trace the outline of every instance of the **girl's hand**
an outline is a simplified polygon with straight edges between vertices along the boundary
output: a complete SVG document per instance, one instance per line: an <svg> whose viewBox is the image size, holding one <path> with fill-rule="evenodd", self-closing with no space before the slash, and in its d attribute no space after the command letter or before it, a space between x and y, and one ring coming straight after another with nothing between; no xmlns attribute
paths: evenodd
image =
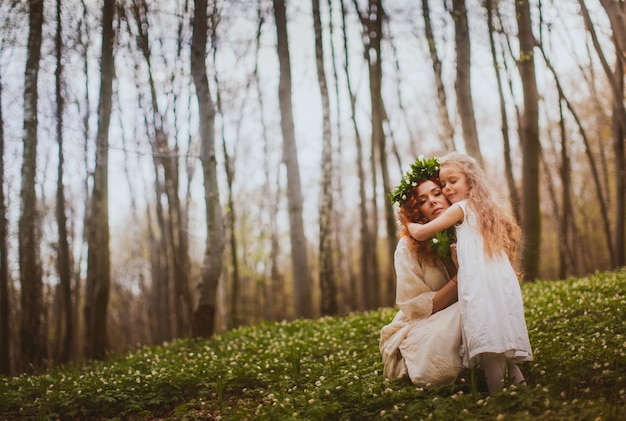
<svg viewBox="0 0 626 421"><path fill-rule="evenodd" d="M452 243L450 246L451 258L453 262L457 269L458 271L458 267L457 250L456 243Z"/></svg>

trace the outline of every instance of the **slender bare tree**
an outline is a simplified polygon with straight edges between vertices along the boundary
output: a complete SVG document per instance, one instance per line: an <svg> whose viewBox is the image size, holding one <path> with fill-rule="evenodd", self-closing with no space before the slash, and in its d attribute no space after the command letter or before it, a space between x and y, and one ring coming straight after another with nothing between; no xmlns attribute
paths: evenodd
<svg viewBox="0 0 626 421"><path fill-rule="evenodd" d="M148 29L150 25L148 21L148 4L143 0L133 0L131 7L132 15L136 23L136 34L133 34L138 48L146 61L151 110L148 114L155 116L151 121L146 121L148 133L150 134L154 165L159 169L155 171L155 176L163 178L162 184L167 200L167 215L166 224L163 228L168 235L170 249L168 255L172 262L174 294L175 300L174 310L176 319L176 335L185 337L189 332L189 324L191 317L191 293L189 289L189 241L187 235L186 216L180 198L179 192L180 188L178 154L178 146L170 147L168 131L165 126L165 119L159 105L157 89L152 69L153 68Z"/></svg>
<svg viewBox="0 0 626 421"><path fill-rule="evenodd" d="M22 201L22 207L19 219L19 259L21 291L20 343L22 368L30 370L37 366L46 355L46 343L44 337L43 314L43 295L42 272L39 251L39 218L37 210L37 198L35 188L36 178L38 111L38 78L40 66L43 13L44 7L43 0L34 0L29 3L29 31L24 90L24 141L20 196Z"/></svg>
<svg viewBox="0 0 626 421"><path fill-rule="evenodd" d="M454 137L454 127L450 119L447 104L447 99L442 74L442 63L440 59L431 22L429 0L422 0L422 13L425 25L424 29L431 59L437 92L438 107L440 122L443 131L442 138L444 149L451 151L455 150Z"/></svg>
<svg viewBox="0 0 626 421"><path fill-rule="evenodd" d="M332 182L333 178L332 151L332 138L330 114L330 100L324 64L323 37L319 0L313 0L312 4L314 28L316 65L319 86L322 102L322 115L323 121L321 171L322 177L319 210L319 278L321 295L320 310L323 315L332 315L338 312L337 298L337 289L333 256L333 247L331 227L333 212L333 203L332 199L333 189Z"/></svg>
<svg viewBox="0 0 626 421"><path fill-rule="evenodd" d="M273 0L277 37L277 52L279 61L280 75L278 96L281 119L281 127L283 138L283 159L287 172L287 195L289 212L292 266L296 316L300 317L309 318L313 316L311 279L312 278L309 267L307 249L307 242L305 237L302 213L303 209L303 202L293 116L290 57L288 39L286 9L284 0Z"/></svg>
<svg viewBox="0 0 626 421"><path fill-rule="evenodd" d="M2 81L0 76L0 374L11 375L10 364L11 359L10 357L11 341L9 317L10 317L9 304L9 276L7 252L8 251L7 240L7 223L4 186L5 173L4 166L4 121L2 109Z"/></svg>
<svg viewBox="0 0 626 421"><path fill-rule="evenodd" d="M58 230L57 261L59 280L61 310L57 320L61 322L57 328L59 346L57 352L59 361L64 362L70 361L74 334L73 327L73 310L71 290L72 275L71 270L71 257L68 236L65 197L63 177L64 173L63 128L65 103L63 88L63 58L62 23L61 12L62 0L56 0L56 17L57 25L55 37L56 62L55 81L55 89L57 109L56 130L58 148L56 212Z"/></svg>
<svg viewBox="0 0 626 421"><path fill-rule="evenodd" d="M484 4L487 14L487 21L491 55L492 55L492 63L496 78L500 107L501 129L503 140L503 160L505 165L504 169L508 187L512 211L517 222L520 223L521 219L519 208L519 196L513 173L511 154L511 150L506 102L504 96L504 90L501 72L501 66L499 65L494 36L495 31L494 22L494 9L498 7L493 0L486 0Z"/></svg>
<svg viewBox="0 0 626 421"><path fill-rule="evenodd" d="M85 324L85 356L89 358L104 358L108 345L107 330L107 315L111 281L109 215L108 206L108 172L109 126L112 107L112 90L114 74L114 59L113 48L115 37L113 22L115 14L115 0L104 0L102 8L102 39L101 62L101 78L98 109L98 123L96 139L96 158L88 232L87 280L85 294L84 312Z"/></svg>
<svg viewBox="0 0 626 421"><path fill-rule="evenodd" d="M191 50L191 71L196 90L198 105L200 126L201 158L203 168L207 235L205 252L201 279L199 283L192 319L192 333L194 337L209 337L214 333L218 283L222 272L224 247L222 216L217 176L217 165L215 149L215 131L214 127L215 111L207 76L207 69L205 60L207 49L207 0L195 0L195 6L193 22L193 32Z"/></svg>
<svg viewBox="0 0 626 421"><path fill-rule="evenodd" d="M354 0L353 3L362 26L362 36L364 44L364 55L369 71L369 84L371 111L371 152L372 188L373 192L372 207L375 216L370 222L372 226L372 241L377 241L378 224L377 219L378 185L377 169L380 169L383 203L385 214L385 226L387 233L387 258L389 263L393 262L396 242L396 220L391 201L387 199L387 195L391 191L387 158L387 141L384 129L386 114L382 93L382 52L381 43L383 36L383 20L385 16L381 0L369 0L367 12L359 11L358 1ZM395 277L393 271L389 270L385 274L384 282L379 282L379 286L384 287L378 291L375 305L391 305L395 300Z"/></svg>
<svg viewBox="0 0 626 421"><path fill-rule="evenodd" d="M521 136L523 160L522 169L523 186L522 191L523 198L522 219L522 227L524 244L522 248L522 270L526 279L535 280L539 275L539 266L541 231L541 222L539 184L539 156L541 149L539 140L538 103L539 99L536 82L534 56L535 39L532 32L530 4L528 0L520 0L515 3L518 27L518 33L520 48L520 55L518 61L518 66L523 86L524 106Z"/></svg>
<svg viewBox="0 0 626 421"><path fill-rule="evenodd" d="M263 208L268 210L269 223L262 228L268 232L263 234L263 238L269 238L270 248L268 261L269 269L265 272L269 275L265 287L265 308L264 313L269 320L284 320L287 316L287 302L285 288L285 277L279 262L279 256L281 252L281 245L279 239L277 216L281 193L279 175L276 171L274 176L271 170L272 166L270 160L270 138L265 116L266 110L262 86L259 73L259 57L261 46L261 38L263 26L267 12L263 7L263 0L259 0L257 6L257 28L255 36L255 64L253 72L253 79L255 84L260 113L260 120L263 143L263 168L265 176L264 189L267 193L264 197Z"/></svg>
<svg viewBox="0 0 626 421"><path fill-rule="evenodd" d="M622 1L599 0L606 12L611 24L613 42L616 53L616 61L612 75L608 71L606 61L601 57L602 62L613 91L613 134L615 162L615 214L614 241L615 255L613 261L614 267L621 267L626 265L626 163L625 147L626 127L626 113L624 109L624 73L626 45L626 4ZM594 42L596 49L600 52L599 45ZM582 0L581 9L586 9ZM593 31L593 27L589 27L589 31Z"/></svg>
<svg viewBox="0 0 626 421"><path fill-rule="evenodd" d="M351 206L339 199L345 197L343 177L339 176L334 181L333 195L334 199L333 204L332 229L334 233L337 267L338 310L340 314L347 314L351 309L349 301L353 294L349 282L352 276L352 256L354 248L346 246L350 242L349 236L342 228L346 226L346 209ZM335 21L336 14L333 9L334 0L327 0L328 12L329 39L332 70L332 79L334 87L335 112L337 116L335 123L335 136L336 142L333 153L333 175L341 174L342 158L344 154L342 122L342 106L343 100L340 90L338 63L335 30L336 26Z"/></svg>
<svg viewBox="0 0 626 421"><path fill-rule="evenodd" d="M482 167L483 163L476 125L472 94L471 85L471 64L470 37L466 4L465 0L453 0L452 4L453 6L452 14L455 26L456 77L456 82L457 106L460 118L465 146L467 153L476 159Z"/></svg>

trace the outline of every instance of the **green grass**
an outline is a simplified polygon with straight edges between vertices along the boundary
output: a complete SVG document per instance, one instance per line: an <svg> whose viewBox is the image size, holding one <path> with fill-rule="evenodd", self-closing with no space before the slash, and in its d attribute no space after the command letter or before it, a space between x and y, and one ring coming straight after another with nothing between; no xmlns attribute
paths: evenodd
<svg viewBox="0 0 626 421"><path fill-rule="evenodd" d="M529 384L518 388L511 386L493 396L488 396L481 372L465 372L455 385L429 389L416 388L408 381L388 381L383 376L378 344L379 329L393 318L396 309L383 309L341 317L329 317L240 328L203 341L181 340L159 347L147 347L100 362L70 365L39 374L0 379L0 419L112 419L149 420L156 419L293 420L436 419L501 420L526 420L532 418L551 420L626 420L626 270L563 281L524 283L522 287L531 342L536 360L521 366Z"/></svg>

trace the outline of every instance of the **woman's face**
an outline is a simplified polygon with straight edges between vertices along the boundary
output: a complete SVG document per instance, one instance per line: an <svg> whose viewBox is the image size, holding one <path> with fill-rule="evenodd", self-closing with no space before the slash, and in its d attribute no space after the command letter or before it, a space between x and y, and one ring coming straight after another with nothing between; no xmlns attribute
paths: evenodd
<svg viewBox="0 0 626 421"><path fill-rule="evenodd" d="M430 221L436 218L446 209L450 206L450 204L443 194L441 188L434 181L429 180L420 184L417 188L417 206L422 215L429 221Z"/></svg>

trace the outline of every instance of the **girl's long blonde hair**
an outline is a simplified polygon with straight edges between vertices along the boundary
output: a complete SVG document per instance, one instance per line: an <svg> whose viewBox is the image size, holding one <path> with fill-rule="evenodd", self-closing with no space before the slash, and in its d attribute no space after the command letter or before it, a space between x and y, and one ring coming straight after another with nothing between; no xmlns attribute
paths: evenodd
<svg viewBox="0 0 626 421"><path fill-rule="evenodd" d="M485 250L490 257L502 251L505 251L511 263L515 263L517 252L521 237L521 229L511 215L505 212L498 202L494 199L483 171L475 160L469 156L456 152L452 152L441 158L441 167L451 165L456 167L465 174L468 190L467 202L477 214L480 231L483 237Z"/></svg>

